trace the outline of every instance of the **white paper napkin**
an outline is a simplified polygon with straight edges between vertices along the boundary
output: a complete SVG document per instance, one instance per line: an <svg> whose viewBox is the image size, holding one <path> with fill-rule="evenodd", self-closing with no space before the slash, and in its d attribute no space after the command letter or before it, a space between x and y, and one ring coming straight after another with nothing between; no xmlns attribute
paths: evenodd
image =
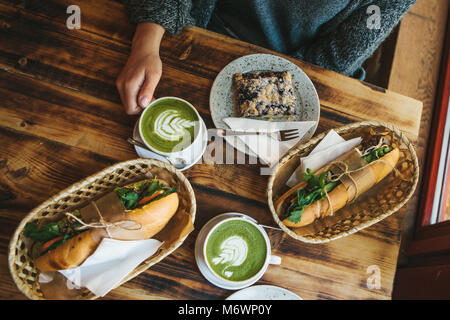
<svg viewBox="0 0 450 320"><path fill-rule="evenodd" d="M252 151L259 157L261 161L270 166L275 163L307 133L307 131L315 125L316 121L268 121L234 117L230 117L221 119L230 127L231 130L238 131L242 131L255 132L259 131L264 132L273 132L281 130L295 129L299 129L299 137L292 140L281 142L268 136L263 135L255 136L238 136L237 138L244 142L249 148Z"/></svg>
<svg viewBox="0 0 450 320"><path fill-rule="evenodd" d="M347 141L337 134L334 130L331 130L311 152L308 156L301 158L300 166L296 169L286 183L290 188L302 181L302 174L305 173L307 168L311 169L313 171L317 170L334 160L338 157L354 148L361 143L362 139L359 137Z"/></svg>
<svg viewBox="0 0 450 320"><path fill-rule="evenodd" d="M104 238L96 250L91 256L87 258L83 264L76 268L58 271L79 287L85 287L98 296L104 296L111 290L120 283L120 281L139 265L143 261L155 253L162 244L160 241L153 239L130 241L124 241Z"/></svg>

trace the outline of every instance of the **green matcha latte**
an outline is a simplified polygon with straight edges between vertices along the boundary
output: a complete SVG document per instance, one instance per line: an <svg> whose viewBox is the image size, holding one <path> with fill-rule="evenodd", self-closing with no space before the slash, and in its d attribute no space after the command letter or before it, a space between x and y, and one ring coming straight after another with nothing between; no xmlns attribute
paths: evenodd
<svg viewBox="0 0 450 320"><path fill-rule="evenodd" d="M257 274L263 267L265 263L267 255L267 246L266 241L260 230L252 224L240 219L235 219L224 222L215 228L209 237L206 244L206 258L211 269L219 276L227 280L234 281L243 281L251 278Z"/></svg>
<svg viewBox="0 0 450 320"><path fill-rule="evenodd" d="M192 144L197 134L198 128L199 118L194 109L185 102L174 98L164 98L154 102L145 110L140 123L141 134L146 143L155 150L167 153L175 152L183 150Z"/></svg>

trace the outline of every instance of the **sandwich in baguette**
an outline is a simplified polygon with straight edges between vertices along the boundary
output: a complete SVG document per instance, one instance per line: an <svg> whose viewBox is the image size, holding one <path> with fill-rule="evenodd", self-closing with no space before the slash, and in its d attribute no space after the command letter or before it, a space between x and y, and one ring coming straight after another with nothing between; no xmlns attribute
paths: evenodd
<svg viewBox="0 0 450 320"><path fill-rule="evenodd" d="M82 222L80 211L77 210L60 220L44 223L37 221L30 222L25 226L24 235L32 240L31 255L37 268L42 271L51 271L62 270L76 267L83 263L95 250L103 238L110 236L106 228L87 228ZM115 188L114 192L123 205L123 212L118 214L117 221L124 220L133 222L139 226L139 238L148 239L163 229L178 209L179 201L176 188L170 188L165 181L154 179L152 180L145 180L122 187Z"/></svg>
<svg viewBox="0 0 450 320"><path fill-rule="evenodd" d="M399 158L399 149L384 145L376 148L372 147L369 153L363 152L362 155L353 150L341 157L342 159L349 158L350 153L356 153L359 161L361 161L360 168L349 173L343 174L337 179L332 178L337 176L332 171L336 161L329 165L325 166L314 173L308 169L303 175L303 180L280 197L275 203L275 209L285 225L291 228L303 227L312 223L316 220L333 214L361 194L379 182L391 172L395 167Z"/></svg>

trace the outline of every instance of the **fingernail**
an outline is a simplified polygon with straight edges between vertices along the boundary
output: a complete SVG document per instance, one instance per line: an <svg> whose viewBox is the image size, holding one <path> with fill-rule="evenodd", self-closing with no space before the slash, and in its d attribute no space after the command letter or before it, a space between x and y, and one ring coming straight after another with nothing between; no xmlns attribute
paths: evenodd
<svg viewBox="0 0 450 320"><path fill-rule="evenodd" d="M142 98L141 96L140 103L141 107L146 108L150 103L150 99L145 96L143 96Z"/></svg>

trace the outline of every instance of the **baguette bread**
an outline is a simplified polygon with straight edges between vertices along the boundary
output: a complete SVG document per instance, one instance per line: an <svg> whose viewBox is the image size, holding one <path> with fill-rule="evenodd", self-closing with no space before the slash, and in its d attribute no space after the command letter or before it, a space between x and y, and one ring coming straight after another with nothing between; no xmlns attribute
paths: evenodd
<svg viewBox="0 0 450 320"><path fill-rule="evenodd" d="M364 192L380 181L390 173L397 163L400 155L398 147L394 149L379 159L383 161L374 161L361 170L355 172L350 175L357 184L360 180L365 182L357 192L353 183L342 183L335 187L328 195L329 201L327 198L319 200L304 208L300 221L296 223L291 221L287 217L282 222L288 227L295 228L309 225L317 219L325 217L337 211L342 208L354 197L356 193L360 194ZM306 187L306 182L301 182L292 188L279 198L275 204L275 210L281 217L287 208L290 200L297 190ZM322 171L320 168L318 171Z"/></svg>
<svg viewBox="0 0 450 320"><path fill-rule="evenodd" d="M42 271L55 271L73 268L83 263L87 257L91 255L95 250L100 242L106 234L104 229L91 229L75 236L56 248L37 258L34 262L37 268Z"/></svg>
<svg viewBox="0 0 450 320"><path fill-rule="evenodd" d="M139 223L142 225L142 230L146 239L151 237L161 231L164 227L169 221L176 212L179 204L179 199L177 193L172 193L161 199L152 202L146 205L141 208L138 208L128 212L130 219Z"/></svg>
<svg viewBox="0 0 450 320"><path fill-rule="evenodd" d="M68 240L54 249L49 251L35 260L35 264L38 269L42 271L54 271L67 269L76 267L82 264L96 249L102 239L108 236L105 228L94 228L83 232ZM160 199L150 202L142 207L127 211L128 219L138 222L142 227L143 239L149 239L163 229L176 212L178 208L179 202L178 194L174 192Z"/></svg>

